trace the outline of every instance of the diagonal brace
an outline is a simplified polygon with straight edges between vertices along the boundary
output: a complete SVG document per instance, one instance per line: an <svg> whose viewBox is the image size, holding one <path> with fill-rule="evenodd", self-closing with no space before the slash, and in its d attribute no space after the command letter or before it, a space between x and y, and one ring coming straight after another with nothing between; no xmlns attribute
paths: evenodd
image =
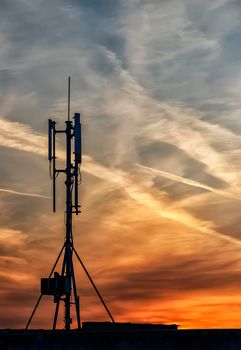
<svg viewBox="0 0 241 350"><path fill-rule="evenodd" d="M115 323L115 321L106 304L97 288L93 280L87 270L84 264L80 258L75 248L73 246L73 250L82 267L86 274L88 278L96 292L100 300L109 316L112 322Z"/></svg>
<svg viewBox="0 0 241 350"><path fill-rule="evenodd" d="M29 319L25 328L25 330L27 330L31 322L37 308L41 300L42 296L42 294L40 294L40 295L35 306ZM63 251L65 246L65 244L64 244L57 258L49 275L49 279L51 277L57 265Z"/></svg>

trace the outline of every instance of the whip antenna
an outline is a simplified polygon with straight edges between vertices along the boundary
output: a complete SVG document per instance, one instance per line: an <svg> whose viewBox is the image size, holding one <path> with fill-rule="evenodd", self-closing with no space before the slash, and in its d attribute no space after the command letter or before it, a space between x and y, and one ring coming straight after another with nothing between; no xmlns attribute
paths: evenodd
<svg viewBox="0 0 241 350"><path fill-rule="evenodd" d="M69 75L68 80L68 122L70 119L70 79L71 79Z"/></svg>

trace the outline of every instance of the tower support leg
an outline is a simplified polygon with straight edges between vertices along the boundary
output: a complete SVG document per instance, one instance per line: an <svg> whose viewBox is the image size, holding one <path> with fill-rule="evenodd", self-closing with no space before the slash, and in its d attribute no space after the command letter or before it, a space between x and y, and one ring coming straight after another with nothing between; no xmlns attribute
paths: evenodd
<svg viewBox="0 0 241 350"><path fill-rule="evenodd" d="M25 328L27 330L31 322L37 308L41 300L42 296L42 294L40 294L40 295L35 306L29 319ZM54 270L56 267L61 256L65 246L64 244L57 258L49 275L49 277L50 279L52 275L54 271Z"/></svg>
<svg viewBox="0 0 241 350"><path fill-rule="evenodd" d="M41 293L34 308L31 315L25 328L27 330L31 322L37 308L41 300L42 296L42 295Z"/></svg>
<svg viewBox="0 0 241 350"><path fill-rule="evenodd" d="M57 329L56 328L57 321L59 308L60 300L58 300L56 304L54 317L53 324L53 330Z"/></svg>
<svg viewBox="0 0 241 350"><path fill-rule="evenodd" d="M54 319L53 322L53 330L57 329L56 328L57 321L59 308L60 301L59 297L56 304ZM64 256L62 268L61 274L62 278L64 276L65 268L65 253Z"/></svg>
<svg viewBox="0 0 241 350"><path fill-rule="evenodd" d="M102 297L95 284L93 280L87 270L84 264L80 258L75 248L73 248L75 254L77 258L85 272L88 278L96 292L100 300L109 316L112 322L115 323L115 321L111 313Z"/></svg>
<svg viewBox="0 0 241 350"><path fill-rule="evenodd" d="M79 300L79 296L77 295L77 291L75 279L74 268L73 260L71 260L72 268L72 279L74 295L75 303L76 312L76 316L78 328L80 331L81 327L80 317Z"/></svg>

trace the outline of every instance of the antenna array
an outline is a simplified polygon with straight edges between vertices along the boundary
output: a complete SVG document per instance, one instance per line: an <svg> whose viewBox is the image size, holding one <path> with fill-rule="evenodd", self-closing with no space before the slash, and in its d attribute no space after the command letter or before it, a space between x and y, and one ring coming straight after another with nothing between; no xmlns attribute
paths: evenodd
<svg viewBox="0 0 241 350"><path fill-rule="evenodd" d="M73 120L70 120L70 76L68 82L68 117L66 122L65 120L66 128L63 130L57 130L55 121L51 119L48 120L48 158L50 166L50 170L53 186L53 212L56 212L56 178L61 173L65 175L66 197L66 208L65 239L64 244L50 273L48 278L41 278L41 293L26 326L27 330L43 295L52 295L56 304L53 324L53 329L56 329L60 302L64 301L64 318L65 330L70 330L72 321L71 314L71 305L74 304L75 308L77 324L79 330L81 328L80 315L79 298L76 285L73 260L74 253L97 294L112 322L115 322L108 308L83 262L80 258L73 244L72 221L72 214L80 214L80 206L78 200L79 195L78 188L80 181L80 166L82 162L81 131L80 114L75 112ZM65 134L66 138L66 167L63 169L56 168L56 134ZM63 254L63 259L61 274L55 270L62 254ZM71 301L72 294L74 302Z"/></svg>

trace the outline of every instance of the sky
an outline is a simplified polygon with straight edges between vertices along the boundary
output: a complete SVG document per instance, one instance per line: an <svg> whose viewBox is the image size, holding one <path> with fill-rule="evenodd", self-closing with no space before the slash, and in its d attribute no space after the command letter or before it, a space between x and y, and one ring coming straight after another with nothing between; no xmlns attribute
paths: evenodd
<svg viewBox="0 0 241 350"><path fill-rule="evenodd" d="M71 113L80 112L83 131L83 162L81 167L82 181L80 188L81 215L74 219L74 236L75 246L117 322L175 323L184 328L240 328L241 300L241 81L241 0L51 0L1 0L0 5L0 285L0 328L24 328L39 294L39 279L47 276L63 244L64 236L64 178L59 174L57 188L57 213L52 213L51 188L47 156L47 120L54 117L59 128L63 128L67 112L67 78L71 75ZM107 321L108 317L83 272L75 261L82 321ZM54 306L51 297L44 297L31 324L33 328L51 328ZM64 139L58 137L58 163L63 159ZM58 327L63 329L63 314L59 315Z"/></svg>

